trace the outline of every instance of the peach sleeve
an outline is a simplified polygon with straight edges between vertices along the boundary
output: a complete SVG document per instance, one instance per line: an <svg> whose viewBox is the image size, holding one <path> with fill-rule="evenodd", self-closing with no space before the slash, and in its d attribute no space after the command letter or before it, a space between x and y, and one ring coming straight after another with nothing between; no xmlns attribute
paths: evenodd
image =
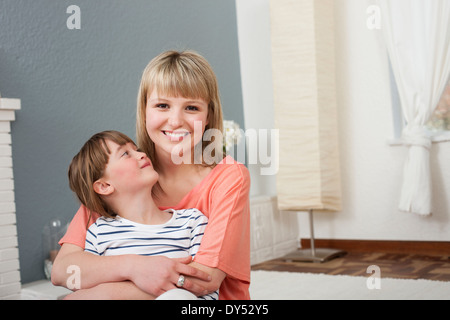
<svg viewBox="0 0 450 320"><path fill-rule="evenodd" d="M219 175L215 177L216 180L210 194L209 199L210 204L209 221L198 252L194 260L207 266L220 269L232 277L246 282L250 282L250 215L249 200L250 176L247 168L243 164L225 165L224 171Z"/></svg>
<svg viewBox="0 0 450 320"><path fill-rule="evenodd" d="M64 243L68 243L76 245L84 249L87 230L88 228L99 216L97 213L93 212L90 218L89 212L85 206L82 204L72 220L65 234L58 244L63 245Z"/></svg>

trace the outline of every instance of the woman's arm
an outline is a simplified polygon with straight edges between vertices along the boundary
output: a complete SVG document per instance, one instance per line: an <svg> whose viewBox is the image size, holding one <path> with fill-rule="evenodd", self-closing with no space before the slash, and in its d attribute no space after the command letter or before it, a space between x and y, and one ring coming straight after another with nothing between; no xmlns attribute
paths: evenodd
<svg viewBox="0 0 450 320"><path fill-rule="evenodd" d="M222 275L226 274L225 282L222 286L219 295L221 299L249 299L248 289L250 278L250 215L249 200L250 176L247 169L242 164L232 164L215 167L221 171L216 170L213 183L208 194L210 203L207 212L209 212L209 220L199 249L194 259L196 263L215 269L212 274L212 289L216 289L213 284L219 284L224 280Z"/></svg>
<svg viewBox="0 0 450 320"><path fill-rule="evenodd" d="M202 271L192 266L186 265L191 261L190 257L183 259L172 259L162 256L148 257L136 255L108 256L97 256L84 251L82 248L72 244L66 243L63 244L53 265L51 278L54 285L63 286L73 290L91 288L103 283L112 282L120 282L130 280L141 290L154 296L158 296L168 290L175 288L180 274L188 276L183 287L197 295L204 294L206 288L200 283L194 282L193 277L208 282L211 278L208 273Z"/></svg>
<svg viewBox="0 0 450 320"><path fill-rule="evenodd" d="M191 235L189 254L194 257L198 250L198 249L201 244L206 227L208 223L208 218L199 211L195 209L192 209L191 214L191 219L189 220L191 229L190 233ZM212 280L208 282L203 281L195 279L190 279L194 282L206 288L208 293L211 293L218 290L222 282L227 274L218 268L212 267L193 261L190 265L209 274Z"/></svg>
<svg viewBox="0 0 450 320"><path fill-rule="evenodd" d="M211 293L219 289L223 281L227 275L221 270L217 268L212 268L199 263L194 261L190 265L200 270L209 274L211 278L211 281L206 282L199 279L193 278L187 278L192 282L201 286L202 287L206 288L207 293ZM183 286L184 290L187 287ZM206 293L202 293L203 296Z"/></svg>

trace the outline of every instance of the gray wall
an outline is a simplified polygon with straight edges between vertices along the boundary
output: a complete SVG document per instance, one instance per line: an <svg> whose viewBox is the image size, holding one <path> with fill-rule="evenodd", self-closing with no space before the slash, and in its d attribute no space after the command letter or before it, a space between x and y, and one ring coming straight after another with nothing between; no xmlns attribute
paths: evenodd
<svg viewBox="0 0 450 320"><path fill-rule="evenodd" d="M16 120L12 125L13 154L18 234L22 282L25 283L44 278L41 235L44 225L55 216L69 222L78 208L78 203L68 187L66 171L70 160L87 138L96 132L107 129L121 130L135 139L135 109L138 86L143 69L152 57L165 50L172 49L194 49L204 55L214 68L219 82L225 117L236 121L244 128L238 49L235 4L234 0L98 0L57 0L0 0L0 91L3 97L22 99L22 109L16 112ZM65 12L69 5L78 5L81 10L81 30L68 30L65 22L70 15Z"/></svg>

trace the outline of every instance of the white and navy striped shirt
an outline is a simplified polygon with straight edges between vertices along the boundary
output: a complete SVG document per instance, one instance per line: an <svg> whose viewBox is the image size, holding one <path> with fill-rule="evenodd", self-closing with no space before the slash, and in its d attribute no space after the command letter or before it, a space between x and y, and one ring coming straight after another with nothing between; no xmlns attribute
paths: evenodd
<svg viewBox="0 0 450 320"><path fill-rule="evenodd" d="M93 224L89 228L86 236L85 251L98 255L113 255L136 254L149 256L156 255L162 255L172 258L179 258L189 256L194 257L199 248L208 220L199 210L193 208L191 209L175 210L171 209L167 212L172 212L172 216L170 220L163 224L155 225L149 225L137 223L118 216L111 218L101 217ZM218 299L218 292L199 298L210 299Z"/></svg>

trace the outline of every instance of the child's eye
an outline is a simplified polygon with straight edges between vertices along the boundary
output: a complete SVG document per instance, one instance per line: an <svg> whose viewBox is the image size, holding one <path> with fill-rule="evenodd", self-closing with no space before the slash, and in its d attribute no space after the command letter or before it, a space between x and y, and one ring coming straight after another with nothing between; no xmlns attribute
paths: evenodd
<svg viewBox="0 0 450 320"><path fill-rule="evenodd" d="M166 104L157 104L156 107L162 109L167 109L169 106Z"/></svg>
<svg viewBox="0 0 450 320"><path fill-rule="evenodd" d="M125 151L122 155L121 157L128 156L129 152L128 154L128 151Z"/></svg>
<svg viewBox="0 0 450 320"><path fill-rule="evenodd" d="M199 110L198 107L194 106L188 106L186 109L189 111L198 111Z"/></svg>

